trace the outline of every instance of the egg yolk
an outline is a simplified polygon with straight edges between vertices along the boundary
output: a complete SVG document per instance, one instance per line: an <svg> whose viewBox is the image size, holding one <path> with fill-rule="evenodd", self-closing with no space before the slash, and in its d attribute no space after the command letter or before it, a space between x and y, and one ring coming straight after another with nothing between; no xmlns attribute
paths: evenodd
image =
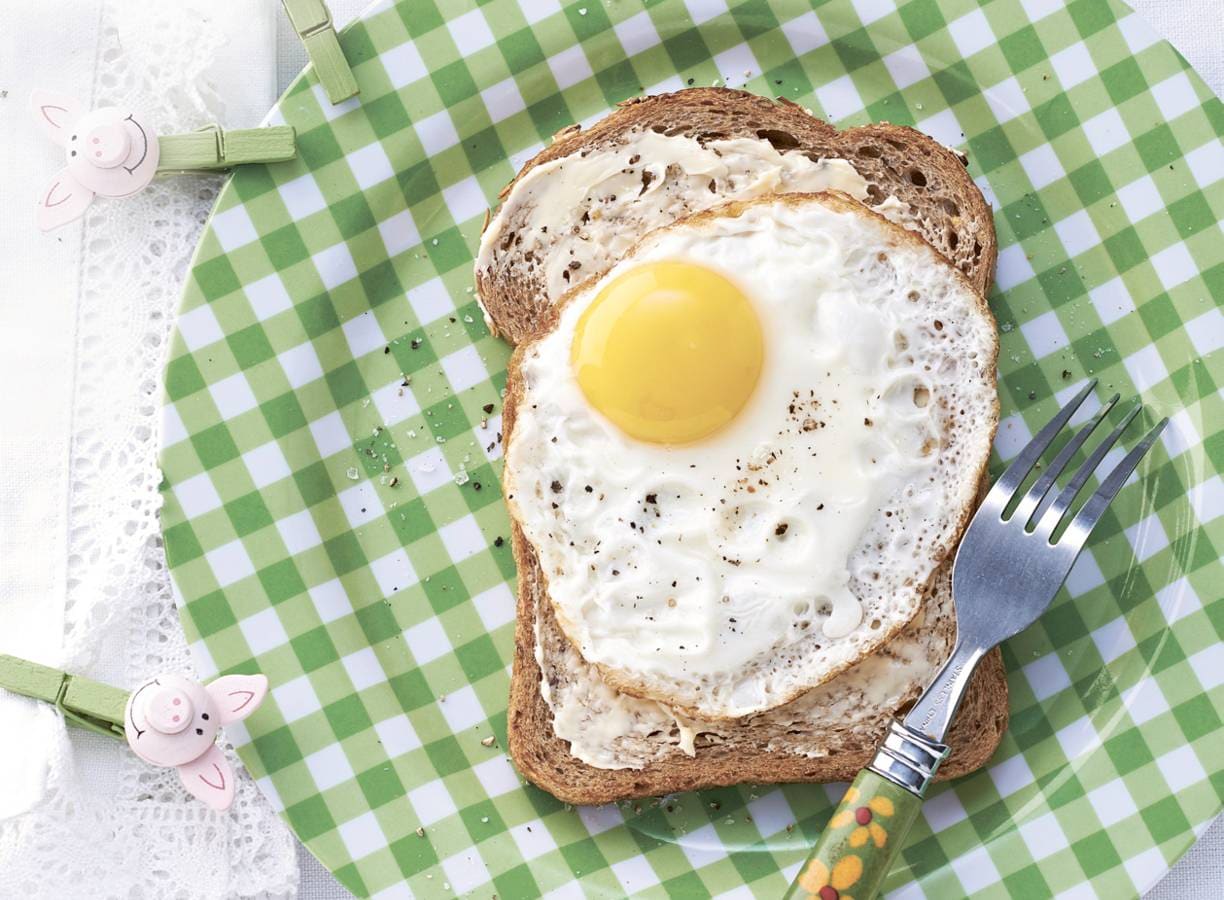
<svg viewBox="0 0 1224 900"><path fill-rule="evenodd" d="M727 425L747 403L759 379L765 349L760 322L751 301L729 278L707 267L682 261L662 261L638 265L608 281L579 319L571 347L571 361L578 383L589 403L628 435L641 441L663 444L683 444L698 441Z"/></svg>

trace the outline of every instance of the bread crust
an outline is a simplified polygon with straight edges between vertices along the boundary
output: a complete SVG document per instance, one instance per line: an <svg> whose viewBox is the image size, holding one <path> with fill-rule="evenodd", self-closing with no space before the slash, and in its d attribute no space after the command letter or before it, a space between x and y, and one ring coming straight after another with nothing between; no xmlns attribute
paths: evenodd
<svg viewBox="0 0 1224 900"><path fill-rule="evenodd" d="M753 206L783 204L793 208L815 201L834 211L874 218L897 240L922 253L930 254L933 264L947 263L920 235L899 226L845 194L832 191L813 194L797 193L764 196L746 201L730 201L677 220L667 228L697 225L717 219L738 217ZM591 283L589 279L569 289L554 305L543 311L540 329L516 347L507 368L506 394L503 405L503 445L508 455L513 439L513 426L518 405L523 400L522 361L533 346L555 328L561 312ZM605 682L619 692L664 703L688 718L710 721L730 721L734 718L692 708L652 692L614 668L595 663ZM935 557L931 578L921 590L922 595L929 593L939 568L953 553L977 506L971 500L961 510L940 555ZM1000 408L993 384L998 350L998 336L996 327L987 363L982 369L983 376L991 380L992 414L989 438L993 442ZM855 664L856 658L829 669L821 680L802 683L780 697L775 706L782 705L837 676ZM916 603L908 618L890 620L877 632L875 641L866 648L865 654L884 645L901 631L918 612L920 605ZM508 467L503 468L502 487L511 519L517 530L521 517ZM979 313L993 324L994 318L985 300L963 273L951 266L954 276L975 300ZM988 463L990 442L977 467L969 473L968 484L980 484ZM576 630L554 603L554 612L564 632L572 638ZM547 593L547 575L541 571L537 577ZM641 246L640 240L623 258L632 258Z"/></svg>
<svg viewBox="0 0 1224 900"><path fill-rule="evenodd" d="M875 206L891 195L910 206L921 236L965 275L983 297L993 284L997 246L991 210L966 169L966 159L915 129L884 122L840 131L787 99L774 100L731 88L697 87L675 92L630 99L587 130L575 125L557 132L552 143L527 162L500 195L504 201L516 183L537 166L576 153L613 146L637 129L655 129L669 135L686 135L701 141L746 137L767 140L779 150L802 152L815 158L847 160L868 183L868 205ZM516 344L538 330L550 305L540 272L532 277L510 258L505 265L476 269L476 289L495 333Z"/></svg>

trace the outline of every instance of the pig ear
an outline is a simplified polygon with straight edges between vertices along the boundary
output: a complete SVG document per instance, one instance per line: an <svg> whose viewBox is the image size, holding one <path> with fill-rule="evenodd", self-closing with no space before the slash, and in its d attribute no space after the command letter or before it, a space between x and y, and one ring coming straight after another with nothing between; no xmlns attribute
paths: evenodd
<svg viewBox="0 0 1224 900"><path fill-rule="evenodd" d="M85 112L81 104L74 98L55 92L36 90L31 93L30 101L31 109L37 122L41 125L45 133L57 144L66 145L72 132L72 128Z"/></svg>
<svg viewBox="0 0 1224 900"><path fill-rule="evenodd" d="M44 231L48 231L73 221L81 216L94 198L94 192L78 182L66 168L54 176L49 186L39 198L36 222L39 228Z"/></svg>
<svg viewBox="0 0 1224 900"><path fill-rule="evenodd" d="M214 744L200 757L178 767L179 773L183 784L190 793L214 809L221 811L228 809L232 802L234 794L234 778L233 771L226 757L218 745Z"/></svg>
<svg viewBox="0 0 1224 900"><path fill-rule="evenodd" d="M206 691L210 694L220 713L220 726L246 718L261 704L267 693L268 683L266 676L259 674L254 675L228 675L217 679L206 686Z"/></svg>

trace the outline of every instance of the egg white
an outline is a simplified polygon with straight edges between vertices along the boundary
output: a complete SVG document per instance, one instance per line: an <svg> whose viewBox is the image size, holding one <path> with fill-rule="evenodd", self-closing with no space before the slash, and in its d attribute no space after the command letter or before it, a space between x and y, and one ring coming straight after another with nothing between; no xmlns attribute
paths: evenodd
<svg viewBox="0 0 1224 900"><path fill-rule="evenodd" d="M976 486L947 481L947 470L984 461L989 445L978 427L953 428L948 409L990 411L993 326L978 297L929 251L879 219L812 201L758 201L737 215L718 216L657 231L605 276L571 295L551 332L525 349L521 362L522 389L506 454L505 487L512 510L539 559L559 621L579 652L616 687L715 718L740 716L778 705L860 659L915 615L924 586ZM603 283L633 264L678 258L717 268L740 285L758 311L765 339L765 363L750 402L730 425L699 443L674 447L635 442L590 406L574 377L569 353L576 323Z"/></svg>

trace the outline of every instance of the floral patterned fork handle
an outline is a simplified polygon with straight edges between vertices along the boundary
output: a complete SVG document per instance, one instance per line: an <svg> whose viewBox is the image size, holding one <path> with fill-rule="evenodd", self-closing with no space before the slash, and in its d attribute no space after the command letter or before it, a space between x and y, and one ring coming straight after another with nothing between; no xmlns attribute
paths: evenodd
<svg viewBox="0 0 1224 900"><path fill-rule="evenodd" d="M877 894L922 805L921 798L865 768L860 772L835 811L812 854L802 867L786 898L817 898L825 900L867 900Z"/></svg>

